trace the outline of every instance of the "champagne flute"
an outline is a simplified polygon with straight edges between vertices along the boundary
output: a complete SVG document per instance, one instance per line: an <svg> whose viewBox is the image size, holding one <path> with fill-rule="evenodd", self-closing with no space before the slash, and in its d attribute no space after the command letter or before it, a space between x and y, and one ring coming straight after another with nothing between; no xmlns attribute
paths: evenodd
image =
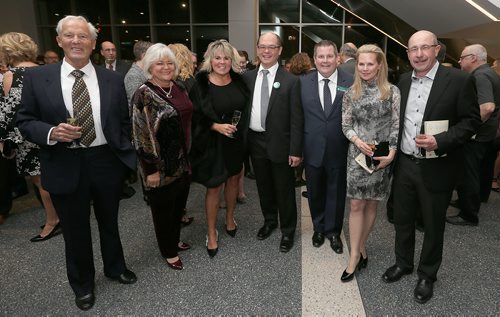
<svg viewBox="0 0 500 317"><path fill-rule="evenodd" d="M369 142L368 140L366 144L370 147L372 152L374 152L376 149L376 145L379 143L375 140L370 140ZM368 167L372 167L372 166L376 165L372 157L373 156L369 156L365 155L366 159L366 163Z"/></svg>
<svg viewBox="0 0 500 317"><path fill-rule="evenodd" d="M235 128L238 124L241 118L241 111L237 110L236 109L233 113L233 115L231 121L231 125L235 126ZM233 139L236 137L232 134L229 134L228 137Z"/></svg>
<svg viewBox="0 0 500 317"><path fill-rule="evenodd" d="M80 144L79 139L74 139L70 144L67 148L74 149L83 147ZM73 126L78 126L78 121L76 117L74 116L75 117L68 116L70 117L67 117L66 123Z"/></svg>

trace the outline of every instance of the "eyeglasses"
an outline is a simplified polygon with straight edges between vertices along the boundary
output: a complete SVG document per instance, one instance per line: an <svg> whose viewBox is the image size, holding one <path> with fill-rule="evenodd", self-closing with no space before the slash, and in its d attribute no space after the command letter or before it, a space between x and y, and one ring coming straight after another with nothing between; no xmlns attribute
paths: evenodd
<svg viewBox="0 0 500 317"><path fill-rule="evenodd" d="M274 50L281 47L282 46L276 45L257 45L257 48L263 50L269 49L270 50Z"/></svg>
<svg viewBox="0 0 500 317"><path fill-rule="evenodd" d="M407 50L408 53L412 54L416 53L420 50L424 52L426 52L430 50L430 49L435 47L439 45L435 44L433 45L423 45L419 47L412 47Z"/></svg>
<svg viewBox="0 0 500 317"><path fill-rule="evenodd" d="M459 61L459 62L466 58L470 56L474 56L474 54L465 54L467 55L460 56Z"/></svg>

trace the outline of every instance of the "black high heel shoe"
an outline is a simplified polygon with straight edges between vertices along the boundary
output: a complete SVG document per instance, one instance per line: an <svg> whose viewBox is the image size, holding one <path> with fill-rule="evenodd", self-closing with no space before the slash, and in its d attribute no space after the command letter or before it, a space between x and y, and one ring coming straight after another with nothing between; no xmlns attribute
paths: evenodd
<svg viewBox="0 0 500 317"><path fill-rule="evenodd" d="M57 223L51 231L47 235L43 237L40 235L38 235L30 239L31 242L38 242L45 241L49 239L62 233L61 227L60 223Z"/></svg>
<svg viewBox="0 0 500 317"><path fill-rule="evenodd" d="M212 258L218 253L218 247L217 247L214 249L209 249L208 246L208 234L206 237L206 246L208 255ZM216 229L216 240L218 243L218 232Z"/></svg>
<svg viewBox="0 0 500 317"><path fill-rule="evenodd" d="M347 282L351 281L354 277L355 273L356 272L358 268L356 267L354 271L350 273L347 273L347 267L342 274L341 279L342 282Z"/></svg>
<svg viewBox="0 0 500 317"><path fill-rule="evenodd" d="M235 228L231 230L227 229L227 224L226 227L226 233L230 236L234 238L236 234L238 228L237 224L233 219L233 221L235 224Z"/></svg>
<svg viewBox="0 0 500 317"><path fill-rule="evenodd" d="M364 259L362 254L360 254L360 259L357 266L359 270L363 268L366 268L367 266L368 261L368 257L365 258Z"/></svg>

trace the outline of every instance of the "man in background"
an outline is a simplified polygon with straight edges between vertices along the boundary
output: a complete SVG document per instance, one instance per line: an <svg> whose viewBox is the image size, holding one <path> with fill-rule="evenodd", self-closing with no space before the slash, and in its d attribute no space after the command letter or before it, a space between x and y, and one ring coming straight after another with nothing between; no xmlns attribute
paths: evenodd
<svg viewBox="0 0 500 317"><path fill-rule="evenodd" d="M44 63L47 64L53 64L58 63L60 59L58 54L55 51L51 50L47 50L44 54Z"/></svg>
<svg viewBox="0 0 500 317"><path fill-rule="evenodd" d="M124 77L132 65L124 61L117 59L117 55L116 46L112 42L108 41L101 42L101 48L100 52L102 56L103 56L105 60L103 66L104 67L110 70L115 71L119 73Z"/></svg>
<svg viewBox="0 0 500 317"><path fill-rule="evenodd" d="M340 63L341 63L338 67L344 71L352 75L354 75L355 70L356 66L356 58L357 48L353 43L349 42L342 45L339 52Z"/></svg>

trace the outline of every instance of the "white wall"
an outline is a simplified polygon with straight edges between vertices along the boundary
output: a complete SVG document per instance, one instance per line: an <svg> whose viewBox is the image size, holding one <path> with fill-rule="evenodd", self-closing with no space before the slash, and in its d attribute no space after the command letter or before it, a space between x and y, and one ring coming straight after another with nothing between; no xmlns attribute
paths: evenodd
<svg viewBox="0 0 500 317"><path fill-rule="evenodd" d="M228 17L229 39L230 43L239 50L244 50L248 52L250 60L255 59L256 48L256 44L258 37L258 8L259 0L228 0Z"/></svg>

